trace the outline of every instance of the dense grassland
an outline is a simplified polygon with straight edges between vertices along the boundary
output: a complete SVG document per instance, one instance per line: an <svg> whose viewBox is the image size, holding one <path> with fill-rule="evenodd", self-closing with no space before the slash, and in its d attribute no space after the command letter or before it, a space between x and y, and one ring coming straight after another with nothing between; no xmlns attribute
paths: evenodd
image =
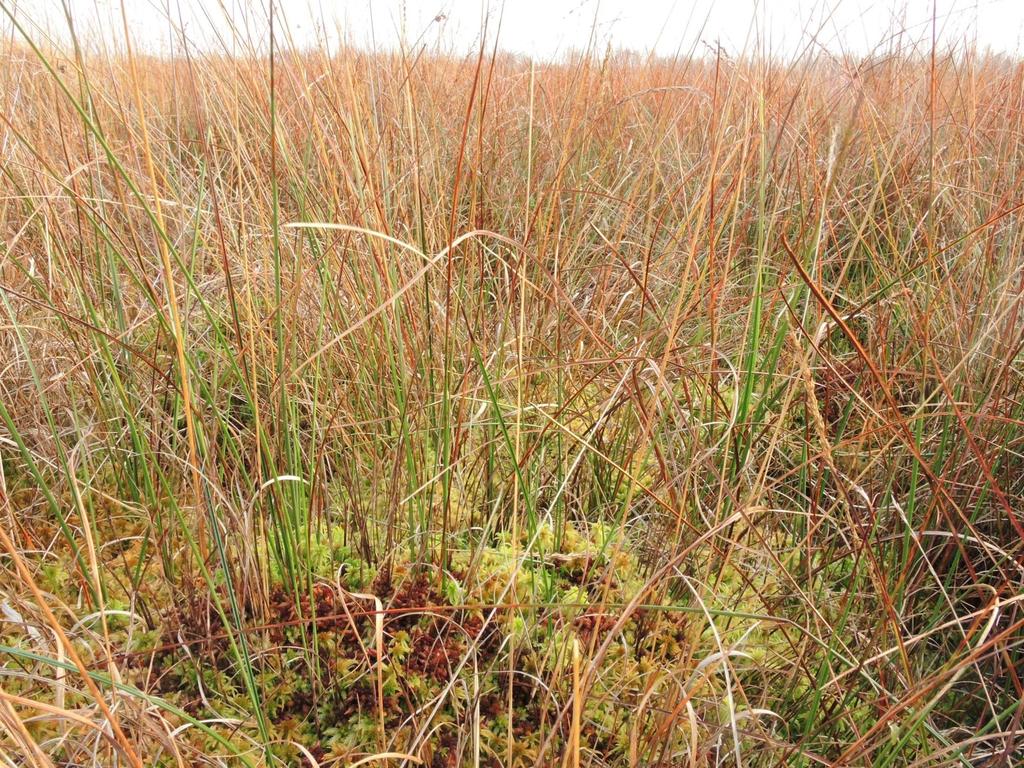
<svg viewBox="0 0 1024 768"><path fill-rule="evenodd" d="M537 63L487 49L463 59L416 47L405 53L299 51L279 39L272 57L238 47L161 59L77 43L55 47L26 25L3 42L0 75L0 758L4 766L254 766L378 764L448 766L1014 766L1024 761L1024 569L1023 64L1009 59L895 43L871 58L833 57L814 46L789 61L711 53L668 60L593 52Z"/></svg>

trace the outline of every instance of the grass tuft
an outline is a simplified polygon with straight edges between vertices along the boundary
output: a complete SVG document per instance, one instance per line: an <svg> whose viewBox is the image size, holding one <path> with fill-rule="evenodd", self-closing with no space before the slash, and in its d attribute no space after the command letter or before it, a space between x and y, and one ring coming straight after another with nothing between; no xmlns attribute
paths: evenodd
<svg viewBox="0 0 1024 768"><path fill-rule="evenodd" d="M761 53L663 58L590 50L536 62L484 45L466 58L423 43L394 52L300 47L273 29L263 52L240 29L218 50L163 56L74 37L62 45L1 0L12 33L0 47L0 745L4 765L481 765L1006 766L1024 763L1024 482L1024 279L1021 178L1024 63L989 53L912 46L900 35L870 56L831 55L814 47L787 61Z"/></svg>

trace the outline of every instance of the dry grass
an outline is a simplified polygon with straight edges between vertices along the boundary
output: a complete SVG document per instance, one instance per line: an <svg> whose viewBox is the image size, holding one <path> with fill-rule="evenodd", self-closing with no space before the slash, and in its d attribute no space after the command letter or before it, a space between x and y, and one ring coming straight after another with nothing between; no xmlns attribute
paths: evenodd
<svg viewBox="0 0 1024 768"><path fill-rule="evenodd" d="M761 56L660 59L588 52L551 64L484 51L463 60L426 48L403 54L297 51L279 40L273 56L200 54L169 60L44 44L29 27L5 43L0 64L0 456L0 608L0 755L4 765L341 765L367 761L440 765L688 765L1011 766L1023 760L1022 441L1024 63L976 53L891 48L870 58L838 58L813 50L787 64Z"/></svg>

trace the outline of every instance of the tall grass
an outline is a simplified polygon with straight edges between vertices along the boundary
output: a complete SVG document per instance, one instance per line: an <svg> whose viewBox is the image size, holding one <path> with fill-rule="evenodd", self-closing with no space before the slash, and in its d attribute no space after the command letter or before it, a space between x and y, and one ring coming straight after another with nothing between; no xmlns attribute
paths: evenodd
<svg viewBox="0 0 1024 768"><path fill-rule="evenodd" d="M428 46L393 52L301 50L279 34L267 56L235 39L222 50L159 58L128 46L116 52L82 39L57 45L3 2L14 31L0 54L0 231L1 606L0 750L6 765L337 765L369 760L442 765L1013 765L1022 760L1022 504L1024 63L990 54L909 46L902 36L871 56L682 55L673 59L589 51L542 63L483 48L465 59Z"/></svg>

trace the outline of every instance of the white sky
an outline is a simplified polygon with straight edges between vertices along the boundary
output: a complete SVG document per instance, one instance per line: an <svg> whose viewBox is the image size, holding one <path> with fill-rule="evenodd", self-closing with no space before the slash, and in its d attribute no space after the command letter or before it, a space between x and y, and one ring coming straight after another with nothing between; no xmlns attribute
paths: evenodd
<svg viewBox="0 0 1024 768"><path fill-rule="evenodd" d="M732 53L750 47L757 30L776 54L791 54L808 41L810 32L829 50L867 51L887 39L894 29L907 29L906 42L931 42L933 1L937 11L937 35L942 45L975 43L980 47L1011 53L1024 52L1024 0L272 0L297 45L313 44L319 35L333 43L343 36L362 46L394 47L401 40L435 43L459 53L477 46L484 15L490 17L489 34L492 40L501 15L500 48L546 58L586 46L593 32L601 50L609 42L615 47L666 54L694 49L701 53L718 40ZM141 47L166 50L172 37L166 18L183 19L188 38L199 47L224 48L214 40L217 31L224 32L228 14L258 42L266 39L267 0L124 0L134 42ZM0 0L0 7L60 34L66 27L64 7L68 8L78 30L115 40L121 32L121 0Z"/></svg>

